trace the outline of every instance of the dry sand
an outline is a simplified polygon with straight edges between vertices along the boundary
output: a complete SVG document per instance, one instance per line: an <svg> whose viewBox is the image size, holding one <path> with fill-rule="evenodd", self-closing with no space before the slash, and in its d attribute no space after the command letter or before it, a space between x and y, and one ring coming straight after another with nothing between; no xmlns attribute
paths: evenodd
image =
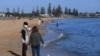
<svg viewBox="0 0 100 56"><path fill-rule="evenodd" d="M27 21L31 27L38 24L38 19L29 20L27 19L22 19L18 20L14 20L16 21L12 20L0 20L0 56L10 56L21 55L21 47L22 49L21 42L21 33L20 32L22 28L24 20L25 21ZM39 28L41 34L43 35L46 31L47 30ZM50 18L43 18L44 22L45 23L50 20L52 19ZM26 55L31 56L31 51L28 50L28 54Z"/></svg>

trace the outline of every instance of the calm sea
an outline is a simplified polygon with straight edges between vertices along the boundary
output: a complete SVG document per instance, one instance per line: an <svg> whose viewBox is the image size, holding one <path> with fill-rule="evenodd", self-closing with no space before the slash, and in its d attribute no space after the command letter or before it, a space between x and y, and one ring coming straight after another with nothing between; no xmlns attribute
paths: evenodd
<svg viewBox="0 0 100 56"><path fill-rule="evenodd" d="M49 24L45 27L50 29L53 30L57 31L55 32L59 31L65 34L63 39L56 43L56 46L59 48L61 48L67 51L67 52L74 53L78 56L100 56L100 18L71 18L67 19L62 19L54 20L48 23ZM58 28L57 25L57 21L58 23Z"/></svg>

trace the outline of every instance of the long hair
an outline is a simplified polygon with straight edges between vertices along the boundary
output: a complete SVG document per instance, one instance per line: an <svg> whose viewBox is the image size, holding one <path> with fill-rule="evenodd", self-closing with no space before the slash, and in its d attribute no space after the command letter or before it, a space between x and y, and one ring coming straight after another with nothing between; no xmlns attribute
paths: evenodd
<svg viewBox="0 0 100 56"><path fill-rule="evenodd" d="M37 32L38 32L38 28L35 26L33 26L32 31L32 33Z"/></svg>

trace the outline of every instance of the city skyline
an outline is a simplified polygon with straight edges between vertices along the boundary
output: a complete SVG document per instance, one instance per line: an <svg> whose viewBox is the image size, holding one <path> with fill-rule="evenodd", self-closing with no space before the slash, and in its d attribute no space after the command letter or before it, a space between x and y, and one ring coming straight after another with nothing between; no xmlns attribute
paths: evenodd
<svg viewBox="0 0 100 56"><path fill-rule="evenodd" d="M61 6L64 11L65 7L67 7L73 9L74 8L78 9L79 12L95 12L99 11L100 13L100 5L99 7L100 0L1 0L0 5L0 11L6 11L7 8L9 8L11 12L14 8L15 9L17 10L17 8L20 8L21 11L22 9L26 12L32 12L33 7L35 9L36 9L38 5L39 9L41 7L45 7L47 9L48 8L48 4L51 3L51 6L54 7L54 6L57 7L58 5L62 5Z"/></svg>

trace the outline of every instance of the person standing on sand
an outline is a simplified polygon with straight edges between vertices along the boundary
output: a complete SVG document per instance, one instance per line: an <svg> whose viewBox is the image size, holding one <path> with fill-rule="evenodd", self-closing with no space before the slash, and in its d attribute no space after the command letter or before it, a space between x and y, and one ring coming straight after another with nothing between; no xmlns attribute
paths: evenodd
<svg viewBox="0 0 100 56"><path fill-rule="evenodd" d="M41 43L45 46L44 42L41 35L38 31L38 29L35 25L32 29L32 31L30 35L29 41L29 45L31 45L32 51L32 56L36 56L34 55L40 56L40 43Z"/></svg>
<svg viewBox="0 0 100 56"><path fill-rule="evenodd" d="M23 29L21 30L22 40L22 56L26 56L27 46L29 40L28 33L28 24L29 23L25 22L23 24Z"/></svg>

